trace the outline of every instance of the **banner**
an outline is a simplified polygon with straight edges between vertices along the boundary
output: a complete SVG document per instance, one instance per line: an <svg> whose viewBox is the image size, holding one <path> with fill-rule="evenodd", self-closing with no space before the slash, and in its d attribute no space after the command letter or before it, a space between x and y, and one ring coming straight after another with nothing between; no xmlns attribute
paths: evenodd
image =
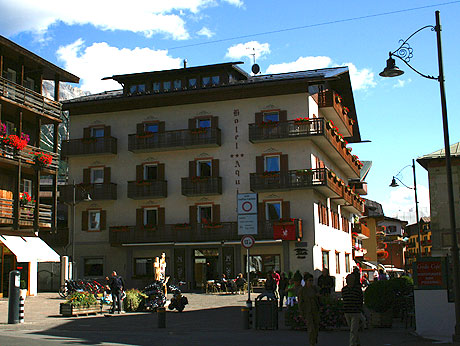
<svg viewBox="0 0 460 346"><path fill-rule="evenodd" d="M296 240L296 229L295 224L291 224L293 225L275 225L273 226L274 234L274 239L289 240Z"/></svg>

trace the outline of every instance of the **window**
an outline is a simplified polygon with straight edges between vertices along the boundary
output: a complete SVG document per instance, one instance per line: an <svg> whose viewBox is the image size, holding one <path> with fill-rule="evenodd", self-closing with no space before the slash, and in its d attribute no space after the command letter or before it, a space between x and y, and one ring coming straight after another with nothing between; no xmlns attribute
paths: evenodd
<svg viewBox="0 0 460 346"><path fill-rule="evenodd" d="M104 128L102 127L92 127L91 130L91 136L94 138L99 138L104 137Z"/></svg>
<svg viewBox="0 0 460 346"><path fill-rule="evenodd" d="M196 88L197 86L197 79L195 78L190 78L188 81L188 86L192 88Z"/></svg>
<svg viewBox="0 0 460 346"><path fill-rule="evenodd" d="M208 77L202 77L202 87L210 86L211 80L211 78L207 76Z"/></svg>
<svg viewBox="0 0 460 346"><path fill-rule="evenodd" d="M340 274L340 254L341 253L337 252L335 254L336 269L336 273L339 274Z"/></svg>
<svg viewBox="0 0 460 346"><path fill-rule="evenodd" d="M32 181L27 179L24 179L23 182L23 192L27 192L31 197L33 195L32 190Z"/></svg>
<svg viewBox="0 0 460 346"><path fill-rule="evenodd" d="M100 230L100 223L101 215L100 210L92 210L88 211L88 229L91 230Z"/></svg>
<svg viewBox="0 0 460 346"><path fill-rule="evenodd" d="M281 202L267 202L265 203L266 207L266 219L271 221L272 220L278 220L282 218L281 207Z"/></svg>
<svg viewBox="0 0 460 346"><path fill-rule="evenodd" d="M158 166L156 165L152 165L148 164L150 165L144 165L144 180L157 180L158 178Z"/></svg>
<svg viewBox="0 0 460 346"><path fill-rule="evenodd" d="M28 77L26 77L24 81L24 86L29 89L34 90L35 82L32 78Z"/></svg>
<svg viewBox="0 0 460 346"><path fill-rule="evenodd" d="M205 118L207 119L197 119L197 127L200 128L210 128L211 126L211 119L209 118Z"/></svg>
<svg viewBox="0 0 460 346"><path fill-rule="evenodd" d="M91 168L91 183L96 184L100 183L99 184L104 182L104 168Z"/></svg>
<svg viewBox="0 0 460 346"><path fill-rule="evenodd" d="M174 80L173 84L175 89L180 89L182 85L182 81L180 80Z"/></svg>
<svg viewBox="0 0 460 346"><path fill-rule="evenodd" d="M16 83L17 79L16 80L17 72L15 70L8 68L7 67L6 75L6 79L10 80L11 81Z"/></svg>
<svg viewBox="0 0 460 346"><path fill-rule="evenodd" d="M171 88L171 83L170 81L167 81L163 82L163 90L165 91L169 91Z"/></svg>
<svg viewBox="0 0 460 346"><path fill-rule="evenodd" d="M396 233L397 229L395 225L391 225L386 227L387 233Z"/></svg>
<svg viewBox="0 0 460 346"><path fill-rule="evenodd" d="M197 210L198 212L198 217L197 222L200 223L207 223L212 222L212 206L208 205L209 206L204 205L206 206L198 206Z"/></svg>
<svg viewBox="0 0 460 346"><path fill-rule="evenodd" d="M202 161L197 161L197 176L202 177L211 177L212 173L212 168L211 170L212 164L211 160L204 160Z"/></svg>
<svg viewBox="0 0 460 346"><path fill-rule="evenodd" d="M280 157L278 156L265 156L265 165L264 170L267 172L279 172L280 170Z"/></svg>
<svg viewBox="0 0 460 346"><path fill-rule="evenodd" d="M216 85L220 84L220 76L212 76L212 85Z"/></svg>
<svg viewBox="0 0 460 346"><path fill-rule="evenodd" d="M84 259L84 276L88 277L88 276L92 277L103 276L103 258L88 258Z"/></svg>
<svg viewBox="0 0 460 346"><path fill-rule="evenodd" d="M155 92L159 92L161 88L161 83L159 82L154 82L153 85L153 91Z"/></svg>
<svg viewBox="0 0 460 346"><path fill-rule="evenodd" d="M153 269L154 259L152 258L135 258L134 261L134 276L146 276L153 277L154 273L153 274Z"/></svg>
<svg viewBox="0 0 460 346"><path fill-rule="evenodd" d="M329 269L329 251L322 250L322 265L323 269Z"/></svg>
<svg viewBox="0 0 460 346"><path fill-rule="evenodd" d="M144 208L144 225L154 226L158 225L158 212L157 208Z"/></svg>
<svg viewBox="0 0 460 346"><path fill-rule="evenodd" d="M158 131L158 123L148 123L144 124L144 132L157 133Z"/></svg>
<svg viewBox="0 0 460 346"><path fill-rule="evenodd" d="M9 135L14 134L15 132L15 127L14 123L13 123L9 121L4 121L4 123L6 127L6 134Z"/></svg>
<svg viewBox="0 0 460 346"><path fill-rule="evenodd" d="M263 121L266 122L278 122L279 120L279 113L277 112L267 112L263 114Z"/></svg>
<svg viewBox="0 0 460 346"><path fill-rule="evenodd" d="M350 272L351 271L350 260L350 254L345 254L345 264L346 272Z"/></svg>
<svg viewBox="0 0 460 346"><path fill-rule="evenodd" d="M138 93L144 93L145 91L145 84L141 84L137 85L131 85L129 90L131 94Z"/></svg>
<svg viewBox="0 0 460 346"><path fill-rule="evenodd" d="M260 278L265 279L268 272L280 270L280 255L276 254L269 254L265 255L249 255L249 266L250 274L255 276L255 278ZM246 271L247 265L247 258L245 255L245 265L244 267Z"/></svg>

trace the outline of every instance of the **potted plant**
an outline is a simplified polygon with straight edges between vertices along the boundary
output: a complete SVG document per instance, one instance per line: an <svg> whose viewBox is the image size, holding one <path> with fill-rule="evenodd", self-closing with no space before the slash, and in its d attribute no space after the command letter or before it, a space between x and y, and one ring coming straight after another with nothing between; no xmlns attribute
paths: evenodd
<svg viewBox="0 0 460 346"><path fill-rule="evenodd" d="M384 280L380 281L375 281L369 285L364 294L365 305L371 310L371 317L370 321L371 325L378 327L391 327L392 323L393 313L392 308L394 305L396 298L394 290L392 286L391 280Z"/></svg>
<svg viewBox="0 0 460 346"><path fill-rule="evenodd" d="M52 163L52 156L43 152L37 152L39 153L35 153L34 161L37 167L42 168Z"/></svg>
<svg viewBox="0 0 460 346"><path fill-rule="evenodd" d="M60 303L60 314L64 316L72 316L82 314L97 313L102 311L102 307L100 303L96 299L93 294L91 294L88 292L75 292L68 296L65 303Z"/></svg>
<svg viewBox="0 0 460 346"><path fill-rule="evenodd" d="M32 197L26 192L22 192L24 193L20 193L20 206L25 207L23 206L28 206L33 203L35 203L35 199L32 203Z"/></svg>

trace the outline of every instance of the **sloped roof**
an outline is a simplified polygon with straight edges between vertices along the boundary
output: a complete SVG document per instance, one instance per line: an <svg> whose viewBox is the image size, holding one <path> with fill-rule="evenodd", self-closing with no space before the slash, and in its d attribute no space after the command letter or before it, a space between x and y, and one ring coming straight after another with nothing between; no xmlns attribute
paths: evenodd
<svg viewBox="0 0 460 346"><path fill-rule="evenodd" d="M417 162L426 169L430 161L435 160L445 159L445 149L443 148L432 153L422 156L417 159ZM450 154L452 158L456 157L460 158L460 142L458 142L451 145L450 146Z"/></svg>

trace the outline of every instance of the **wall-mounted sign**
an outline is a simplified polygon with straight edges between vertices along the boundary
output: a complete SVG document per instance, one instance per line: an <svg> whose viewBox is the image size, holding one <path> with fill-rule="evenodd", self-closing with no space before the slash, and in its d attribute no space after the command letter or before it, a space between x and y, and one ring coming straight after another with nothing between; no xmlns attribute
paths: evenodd
<svg viewBox="0 0 460 346"><path fill-rule="evenodd" d="M447 289L447 265L446 258L442 257L423 257L417 259L417 261L413 263L414 281L414 285L416 289Z"/></svg>
<svg viewBox="0 0 460 346"><path fill-rule="evenodd" d="M243 194L238 194L237 201L237 212L239 215L244 214L257 214L257 193L247 193Z"/></svg>
<svg viewBox="0 0 460 346"><path fill-rule="evenodd" d="M257 225L258 219L257 214L244 214L242 215L238 215L238 233L239 235L252 234L257 234Z"/></svg>

